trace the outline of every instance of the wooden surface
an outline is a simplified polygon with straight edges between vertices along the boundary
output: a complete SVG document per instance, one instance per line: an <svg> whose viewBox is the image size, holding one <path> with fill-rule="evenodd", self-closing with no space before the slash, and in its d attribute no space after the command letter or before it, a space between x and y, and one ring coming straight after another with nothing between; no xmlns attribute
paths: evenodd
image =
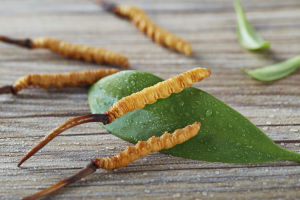
<svg viewBox="0 0 300 200"><path fill-rule="evenodd" d="M181 36L191 43L194 50L194 56L189 58L154 44L126 20L122 20L103 11L91 1L75 0L48 0L44 1L32 0L25 1L9 0L1 0L0 19L1 34L19 37L49 36L73 42L101 46L124 54L129 57L133 69L145 71L167 78L196 66L209 67L212 71L212 77L195 86L212 94L231 106L248 118L281 146L293 151L300 152L300 71L282 80L269 84L265 84L252 80L240 71L241 67L253 68L299 55L300 51L300 1L294 0L283 1L277 0L260 1L256 0L242 2L247 12L248 18L263 37L271 42L272 50L261 53L249 52L241 48L237 42L235 30L235 14L231 0L199 1L194 0L182 1L178 0L152 1L119 1L142 7L157 24ZM15 167L21 157L48 132L69 118L88 113L87 87L78 88L50 89L46 91L36 88L26 89L16 96L8 95L0 95L0 199L18 199L38 191L76 172L87 164L91 158L112 155L122 150L129 144L106 132L96 124L88 124L74 128L58 137L24 164L22 168ZM156 153L139 160L122 169L111 171L100 170L82 181L60 191L48 199L209 199L293 199L300 198L300 167L298 163L283 161L259 164L239 165L205 162L179 158ZM0 85L11 84L19 77L28 73L49 72L67 72L98 68L99 66L66 59L44 50L29 51L0 43Z"/></svg>

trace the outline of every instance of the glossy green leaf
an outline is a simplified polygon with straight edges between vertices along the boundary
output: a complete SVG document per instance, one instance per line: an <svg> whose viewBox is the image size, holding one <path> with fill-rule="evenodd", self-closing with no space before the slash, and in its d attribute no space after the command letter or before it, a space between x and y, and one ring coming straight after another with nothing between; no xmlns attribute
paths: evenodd
<svg viewBox="0 0 300 200"><path fill-rule="evenodd" d="M242 68L241 70L248 74L251 77L258 80L263 81L272 81L280 79L285 77L292 73L300 67L300 56L298 56L293 58L292 58L280 63L270 65L256 69L252 70L246 70Z"/></svg>
<svg viewBox="0 0 300 200"><path fill-rule="evenodd" d="M239 41L241 45L245 48L249 50L254 50L267 49L270 47L270 43L268 41L264 41L263 39L256 31L246 18L246 16L242 7L239 1L237 0L233 3L236 11L237 17L237 32Z"/></svg>
<svg viewBox="0 0 300 200"><path fill-rule="evenodd" d="M132 143L135 143L140 140L145 140L154 135L159 136L166 131L173 132L175 129L182 128L199 120L202 124L198 135L186 142L163 152L169 154L186 158L210 161L217 161L231 163L248 163L272 161L283 159L296 161L300 162L300 154L288 151L281 148L272 141L259 129L239 113L211 95L201 90L191 87L177 94L172 94L168 99L160 99L155 103L147 106L143 109L134 111L125 115L108 125L102 126L114 135ZM103 113L115 102L121 98L126 96L162 81L162 79L149 73L136 71L123 71L102 79L92 86L89 92L89 103L92 113Z"/></svg>

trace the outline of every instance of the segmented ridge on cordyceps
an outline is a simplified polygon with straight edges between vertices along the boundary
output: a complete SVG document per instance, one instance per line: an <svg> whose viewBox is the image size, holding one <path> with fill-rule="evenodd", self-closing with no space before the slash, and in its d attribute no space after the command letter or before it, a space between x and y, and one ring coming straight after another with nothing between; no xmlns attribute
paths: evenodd
<svg viewBox="0 0 300 200"><path fill-rule="evenodd" d="M11 86L4 86L0 88L0 94L7 93L17 94L20 91L30 86L37 86L42 88L46 88L53 87L59 88L67 86L75 87L79 85L91 85L96 82L100 79L104 77L115 73L120 71L117 69L98 69L96 70L90 70L79 72L64 73L52 74L31 74L24 76L20 78Z"/></svg>
<svg viewBox="0 0 300 200"><path fill-rule="evenodd" d="M165 132L162 136L158 137L153 136L146 141L140 141L134 146L129 146L123 151L114 156L110 157L102 158L97 158L76 174L66 179L61 181L56 184L37 193L31 196L25 198L22 200L34 200L43 197L55 192L62 188L83 178L95 172L97 168L100 168L110 170L115 169L126 166L130 163L136 160L141 157L148 155L150 153L157 152L164 149L168 149L173 147L186 141L195 136L198 132L202 123L196 121L194 124L186 126L185 128L175 130L172 134Z"/></svg>
<svg viewBox="0 0 300 200"><path fill-rule="evenodd" d="M106 11L112 12L119 16L130 19L133 23L139 30L150 38L154 40L158 44L163 45L169 48L177 51L183 53L188 56L192 53L192 49L190 44L181 38L156 25L147 15L144 11L139 8L132 6L122 5L118 5L105 1L101 0L97 2L99 2Z"/></svg>
<svg viewBox="0 0 300 200"><path fill-rule="evenodd" d="M158 83L150 87L145 88L141 91L135 93L121 99L113 104L108 110L108 111L102 114L88 114L90 115L76 117L67 121L54 130L49 134L33 148L22 158L18 165L19 166L58 135L64 131L70 128L80 124L92 122L101 122L104 124L108 124L112 122L116 119L129 112L131 112L137 109L142 109L146 105L155 103L158 99L165 98L169 97L172 93L177 93L182 91L186 87L192 86L194 82L200 81L210 75L210 70L206 68L196 68L180 74L174 77L164 81Z"/></svg>
<svg viewBox="0 0 300 200"><path fill-rule="evenodd" d="M121 54L113 51L102 48L94 47L85 45L75 44L51 38L43 37L38 38L34 39L14 39L4 36L0 36L0 41L11 44L14 44L25 48L32 49L44 48L61 55L61 56L75 59L79 60L79 59L83 60L87 62L94 62L98 64L105 64L127 68L129 67L129 63L128 58Z"/></svg>

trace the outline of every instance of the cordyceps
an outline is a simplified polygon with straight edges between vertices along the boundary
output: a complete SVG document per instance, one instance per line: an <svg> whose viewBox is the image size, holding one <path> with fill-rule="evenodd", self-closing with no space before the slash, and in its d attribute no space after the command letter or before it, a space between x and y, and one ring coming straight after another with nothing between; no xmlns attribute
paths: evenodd
<svg viewBox="0 0 300 200"><path fill-rule="evenodd" d="M101 0L97 1L99 2L105 10L113 13L121 17L127 18L131 20L136 27L142 32L150 38L154 40L158 44L163 45L171 49L175 50L188 56L192 53L192 49L190 44L181 38L154 24L150 18L146 14L143 10L133 6L121 5L120 6L112 3Z"/></svg>
<svg viewBox="0 0 300 200"><path fill-rule="evenodd" d="M64 131L70 128L80 124L92 122L101 122L104 124L110 124L116 119L121 117L126 114L135 110L144 108L148 104L153 104L159 99L167 98L172 94L181 92L186 87L192 86L196 82L200 81L210 75L210 70L205 68L195 68L171 78L144 89L121 99L115 103L103 114L91 114L74 118L64 123L49 134L39 143L26 154L19 163L18 166L19 166L58 135ZM156 152L164 149L168 149L186 141L197 134L200 127L200 122L194 122L194 124L186 127L187 128L176 130L173 134L165 133L159 138L153 137L144 142L142 141L138 142L134 147L129 147L124 151L110 158L99 158L95 159L85 168L73 176L60 182L53 186L24 199L36 199L54 192L65 186L78 180L94 172L97 168L110 169L116 169L127 165L133 161L152 152Z"/></svg>
<svg viewBox="0 0 300 200"><path fill-rule="evenodd" d="M19 45L18 46L30 49L47 49L51 51L61 55L61 56L75 59L79 60L79 59L83 60L87 62L94 62L98 64L105 64L127 68L129 67L129 63L128 58L121 54L113 51L102 48L94 47L85 45L75 44L51 38L43 37L38 38L34 39L15 39L0 35L0 41L11 44Z"/></svg>
<svg viewBox="0 0 300 200"><path fill-rule="evenodd" d="M30 86L34 86L44 88L54 87L59 88L67 86L75 87L79 85L91 85L100 79L107 76L120 71L117 69L98 69L96 70L91 70L79 72L74 72L62 74L31 74L21 77L12 85L4 86L0 88L0 94L9 93L16 94L20 91Z"/></svg>
<svg viewBox="0 0 300 200"><path fill-rule="evenodd" d="M200 128L200 122L195 122L195 123L184 128L175 130L172 134L165 132L161 137L157 137L153 136L146 141L140 141L134 146L129 146L123 151L114 156L110 157L101 158L97 158L91 161L91 163L81 170L76 174L68 178L61 181L56 184L37 193L31 196L25 198L22 200L32 200L37 199L50 194L62 188L83 178L95 172L97 168L102 169L111 170L126 166L130 163L136 160L141 157L145 156L151 153L157 152L164 149L168 149L173 147L186 141L195 136L198 132Z"/></svg>

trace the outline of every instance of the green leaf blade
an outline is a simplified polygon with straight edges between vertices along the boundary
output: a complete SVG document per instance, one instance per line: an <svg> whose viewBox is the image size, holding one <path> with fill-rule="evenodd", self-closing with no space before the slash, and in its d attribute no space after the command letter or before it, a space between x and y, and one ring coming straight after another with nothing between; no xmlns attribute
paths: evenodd
<svg viewBox="0 0 300 200"><path fill-rule="evenodd" d="M237 31L239 43L246 49L251 50L255 50L268 49L270 48L270 44L269 42L264 40L256 31L246 18L245 12L244 11L239 1L237 0L233 3L236 11L237 17Z"/></svg>
<svg viewBox="0 0 300 200"><path fill-rule="evenodd" d="M229 163L251 163L264 162L284 159L296 161L300 162L300 158L299 154L282 149L271 140L259 129L240 114L219 100L204 91L190 87L177 94L172 94L168 99L161 99L152 105L148 105L143 109L134 111L125 115L108 125L102 126L114 135L132 143L136 143L140 140L146 140L153 135L160 136L166 131L173 132L175 129L182 128L196 121L200 121L202 125L197 136L184 143L162 152L181 157L214 162L215 161ZM103 113L116 101L122 97L127 96L163 80L151 74L143 72L133 71L124 71L100 80L99 82L93 85L89 91L89 103L92 113Z"/></svg>
<svg viewBox="0 0 300 200"><path fill-rule="evenodd" d="M300 67L300 55L295 57L287 60L276 64L270 65L252 70L248 70L242 69L240 69L251 77L257 80L267 82L278 80L283 78L289 75L295 71Z"/></svg>

